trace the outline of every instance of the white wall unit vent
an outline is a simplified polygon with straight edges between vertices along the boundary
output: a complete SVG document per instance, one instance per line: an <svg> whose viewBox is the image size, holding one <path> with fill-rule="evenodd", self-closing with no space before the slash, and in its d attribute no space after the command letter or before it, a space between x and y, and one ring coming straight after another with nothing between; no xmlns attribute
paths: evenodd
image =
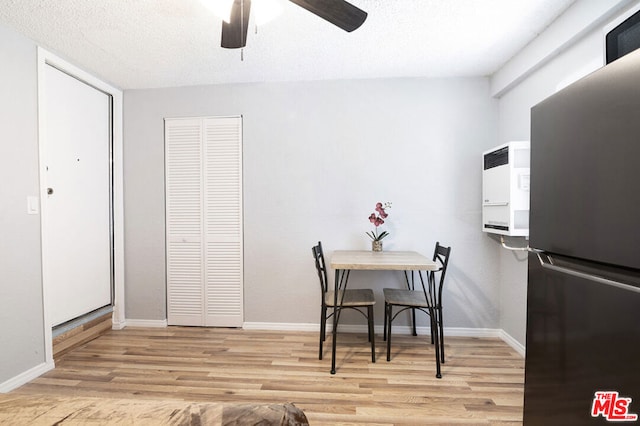
<svg viewBox="0 0 640 426"><path fill-rule="evenodd" d="M530 170L530 143L526 140L507 143L496 147L483 153L483 186L482 231L511 236L528 236L529 230L529 192Z"/></svg>

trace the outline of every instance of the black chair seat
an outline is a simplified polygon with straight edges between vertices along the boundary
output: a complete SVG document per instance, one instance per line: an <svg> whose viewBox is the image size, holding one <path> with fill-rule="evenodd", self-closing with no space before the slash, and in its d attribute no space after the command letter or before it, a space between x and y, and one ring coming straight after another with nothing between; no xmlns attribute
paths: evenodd
<svg viewBox="0 0 640 426"><path fill-rule="evenodd" d="M370 289L349 289L345 291L339 291L338 296L338 301L339 305L342 298L342 307L357 307L373 305L375 304L374 292ZM328 307L333 307L334 303L334 291L328 291L325 295L325 302Z"/></svg>
<svg viewBox="0 0 640 426"><path fill-rule="evenodd" d="M414 290L398 289L384 288L383 290L385 302L392 305L398 305L407 306L428 308L429 304L426 299L424 292L421 290Z"/></svg>

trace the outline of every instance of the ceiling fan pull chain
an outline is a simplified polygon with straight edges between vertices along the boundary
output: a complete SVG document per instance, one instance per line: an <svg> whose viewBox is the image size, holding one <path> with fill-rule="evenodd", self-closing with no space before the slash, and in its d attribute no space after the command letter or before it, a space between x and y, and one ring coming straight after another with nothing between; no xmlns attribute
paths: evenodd
<svg viewBox="0 0 640 426"><path fill-rule="evenodd" d="M246 44L246 34L244 30L244 0L240 0L240 4L241 6L240 10L241 14L241 37L244 37L242 44L241 51L241 61L244 61L244 47Z"/></svg>

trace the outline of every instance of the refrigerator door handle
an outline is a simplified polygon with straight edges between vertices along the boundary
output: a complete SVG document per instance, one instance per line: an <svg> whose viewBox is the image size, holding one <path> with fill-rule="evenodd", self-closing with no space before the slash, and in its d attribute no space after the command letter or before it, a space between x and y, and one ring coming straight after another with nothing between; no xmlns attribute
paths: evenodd
<svg viewBox="0 0 640 426"><path fill-rule="evenodd" d="M580 278L592 281L601 284L611 286L625 290L640 293L640 288L624 283L588 273L573 269L553 264L553 258L548 254L543 251L535 249L529 249L536 254L542 267L546 269ZM545 261L543 256L547 258Z"/></svg>

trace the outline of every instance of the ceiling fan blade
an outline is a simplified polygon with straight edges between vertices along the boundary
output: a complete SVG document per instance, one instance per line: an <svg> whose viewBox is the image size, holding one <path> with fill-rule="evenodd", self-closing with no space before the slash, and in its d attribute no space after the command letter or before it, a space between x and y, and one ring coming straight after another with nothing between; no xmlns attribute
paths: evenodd
<svg viewBox="0 0 640 426"><path fill-rule="evenodd" d="M350 32L360 27L364 22L367 17L367 12L364 11L343 0L289 0L293 3L309 11L344 30Z"/></svg>
<svg viewBox="0 0 640 426"><path fill-rule="evenodd" d="M246 46L251 0L234 0L229 23L223 21L222 26L222 30L221 47L233 49L234 48L242 48Z"/></svg>

